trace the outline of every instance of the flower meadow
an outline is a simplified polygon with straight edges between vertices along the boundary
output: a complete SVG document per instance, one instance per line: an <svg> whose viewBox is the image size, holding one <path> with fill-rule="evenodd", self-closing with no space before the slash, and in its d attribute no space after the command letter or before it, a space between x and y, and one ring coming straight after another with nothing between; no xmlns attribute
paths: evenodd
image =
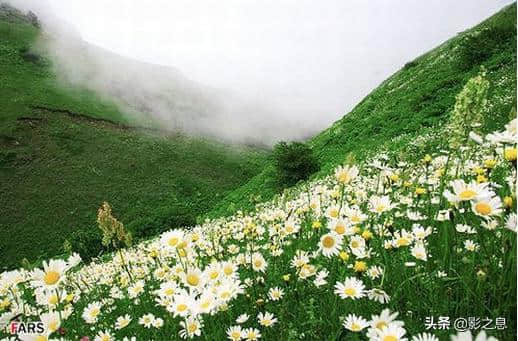
<svg viewBox="0 0 518 341"><path fill-rule="evenodd" d="M85 265L78 254L43 262L40 268L8 271L0 275L0 321L4 327L14 317L21 321L43 321L46 327L43 335L19 334L21 340L164 340L187 339L220 340L373 340L377 341L488 340L512 340L516 334L516 118L502 130L483 135L478 129L487 88L483 75L471 80L459 95L449 124L432 136L423 136L414 141L413 148L434 142L438 147L421 157L411 152L380 150L363 162L345 162L325 177L301 184L270 202L258 204L256 211L207 221L199 226L170 230L155 238L132 246L130 236L112 214L108 203L100 208L98 221L105 237L103 242L118 247L109 259L97 259ZM497 327L485 328L473 322L465 331L454 329L453 320L458 318L506 321ZM448 318L452 325L432 325L430 321ZM16 340L7 330L1 330L5 340Z"/></svg>

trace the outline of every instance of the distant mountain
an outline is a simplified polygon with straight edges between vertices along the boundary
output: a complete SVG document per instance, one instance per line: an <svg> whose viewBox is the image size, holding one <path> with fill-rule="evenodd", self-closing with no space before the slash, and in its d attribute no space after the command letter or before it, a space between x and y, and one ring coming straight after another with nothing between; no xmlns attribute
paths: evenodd
<svg viewBox="0 0 518 341"><path fill-rule="evenodd" d="M408 63L400 70L383 82L367 96L350 112L327 129L311 138L309 142L322 164L322 174L328 171L344 161L348 156L362 159L369 153L373 153L382 145L391 145L393 139L414 138L428 131L437 131L447 121L455 103L455 98L467 81L485 68L490 85L488 118L484 127L486 132L502 129L512 113L516 114L516 4L515 2L473 28L461 33L425 54ZM231 192L226 199L220 202L211 215L216 216L231 213L227 208L240 209L249 209L253 207L248 199L252 195L266 201L276 194L273 166L269 165L264 170L245 185Z"/></svg>
<svg viewBox="0 0 518 341"><path fill-rule="evenodd" d="M227 144L203 137L190 137L184 132L175 131L158 120L145 120L150 111L167 107L172 117L184 117L199 121L217 106L203 88L184 78L174 69L134 62L81 42L70 47L77 55L70 77L85 78L86 82L68 86L57 76L55 60L41 51L41 30L34 18L6 5L0 5L0 184L0 231L9 238L0 238L0 265L7 267L19 265L23 257L33 261L41 257L51 257L63 252L63 244L66 239L87 255L100 252L101 246L96 224L97 209L104 200L110 202L116 215L139 237L146 237L168 228L194 224L197 217L212 207L229 191L243 184L262 169L266 151L257 148ZM104 73L110 73L111 84L98 83ZM148 79L156 79L153 83L138 81L143 69ZM156 86L167 88L167 92L154 92ZM157 107L146 108L144 103L157 103ZM164 121L169 113L163 109ZM131 113L123 109L132 106ZM48 33L44 39L51 39Z"/></svg>

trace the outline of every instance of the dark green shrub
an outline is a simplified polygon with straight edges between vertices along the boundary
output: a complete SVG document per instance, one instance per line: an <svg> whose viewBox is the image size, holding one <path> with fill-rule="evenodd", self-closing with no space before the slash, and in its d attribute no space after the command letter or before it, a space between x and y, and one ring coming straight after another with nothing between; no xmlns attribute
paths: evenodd
<svg viewBox="0 0 518 341"><path fill-rule="evenodd" d="M134 238L139 239L148 238L154 236L171 229L187 226L192 226L196 224L196 213L187 205L178 203L167 207L160 207L148 213L146 216L138 217L128 224L127 223L128 229L133 234Z"/></svg>
<svg viewBox="0 0 518 341"><path fill-rule="evenodd" d="M418 62L415 60L411 61L410 61L405 64L403 68L405 70L407 70L414 67L418 65Z"/></svg>
<svg viewBox="0 0 518 341"><path fill-rule="evenodd" d="M278 184L282 188L289 187L295 185L297 182L308 179L310 175L321 169L318 161L313 154L311 148L305 144L300 142L293 142L289 143L285 142L279 142L274 147L272 155L274 162Z"/></svg>
<svg viewBox="0 0 518 341"><path fill-rule="evenodd" d="M91 228L83 229L79 229L71 233L67 239L70 244L71 250L78 253L82 257L83 261L88 262L93 258L99 256L104 250L109 251L102 244L102 236L98 228L92 226Z"/></svg>
<svg viewBox="0 0 518 341"><path fill-rule="evenodd" d="M511 21L504 21L497 25L484 29L475 34L469 35L464 38L459 45L459 52L458 67L462 70L469 70L475 66L480 65L490 58L494 53L501 53L502 44L503 45L511 43L516 45L516 25Z"/></svg>
<svg viewBox="0 0 518 341"><path fill-rule="evenodd" d="M42 61L42 59L40 55L26 47L24 47L20 49L19 52L21 56L25 61L34 63L35 64L40 64Z"/></svg>

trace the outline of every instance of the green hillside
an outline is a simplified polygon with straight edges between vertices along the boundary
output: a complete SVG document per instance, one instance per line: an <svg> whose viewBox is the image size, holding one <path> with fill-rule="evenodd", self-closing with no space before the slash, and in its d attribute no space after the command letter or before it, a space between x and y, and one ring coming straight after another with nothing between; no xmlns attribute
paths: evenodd
<svg viewBox="0 0 518 341"><path fill-rule="evenodd" d="M105 199L114 207L115 214L133 230L135 235L143 237L173 226L194 224L196 217L211 208L225 193L243 184L262 168L265 152L246 147L232 146L199 138L191 138L158 130L138 128L135 123L127 119L114 103L82 88L66 88L58 83L49 59L39 54L33 47L40 30L18 11L4 5L0 9L0 202L3 211L0 217L0 264L4 267L18 266L24 257L32 261L62 253L64 239L76 239L88 245L88 241L98 235L95 221L98 208Z"/></svg>
<svg viewBox="0 0 518 341"><path fill-rule="evenodd" d="M310 139L309 143L322 165L322 171L314 176L321 176L353 154L356 159L364 159L366 155L399 136L408 138L430 131L434 131L446 122L455 102L455 97L469 79L481 71L481 65L487 70L487 77L490 82L489 103L491 114L484 128L486 132L502 128L509 118L510 113L516 106L516 2L475 27L459 34L431 51L407 63L397 72L386 80L366 97L349 113L326 130ZM276 187L274 167L270 164L264 170L245 185L235 190L216 206L209 216L214 217L231 214L238 209L251 210L257 201L266 201L279 192Z"/></svg>

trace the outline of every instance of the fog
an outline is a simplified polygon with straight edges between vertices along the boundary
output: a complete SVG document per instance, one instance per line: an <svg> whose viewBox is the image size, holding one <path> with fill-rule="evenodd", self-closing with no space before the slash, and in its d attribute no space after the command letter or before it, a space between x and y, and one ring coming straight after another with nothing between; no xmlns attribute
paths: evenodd
<svg viewBox="0 0 518 341"><path fill-rule="evenodd" d="M377 85L409 61L453 36L485 19L512 1L464 0L335 0L319 1L297 0L162 0L148 1L116 0L10 0L6 2L24 10L31 10L39 16L46 30L53 33L43 41L50 52L57 72L63 80L92 88L101 94L118 97L118 103L130 116L142 119L153 117L165 128L182 130L192 134L214 136L232 141L271 144L279 140L304 139L325 128L345 114Z"/></svg>

